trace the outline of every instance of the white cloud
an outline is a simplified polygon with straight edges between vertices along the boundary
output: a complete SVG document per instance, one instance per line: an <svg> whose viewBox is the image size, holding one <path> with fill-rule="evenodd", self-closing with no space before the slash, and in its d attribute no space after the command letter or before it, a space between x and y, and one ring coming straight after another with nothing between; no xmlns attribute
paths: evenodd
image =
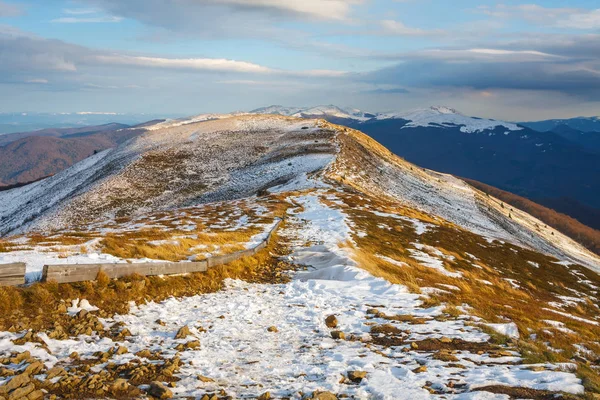
<svg viewBox="0 0 600 400"><path fill-rule="evenodd" d="M209 0L204 3L222 4L266 10L278 11L302 17L314 18L326 20L345 20L349 18L352 4L356 4L362 1L353 0L293 0Z"/></svg>
<svg viewBox="0 0 600 400"><path fill-rule="evenodd" d="M414 28L406 26L405 24L399 21L391 20L381 20L380 24L383 34L391 35L406 36L422 36L443 35L445 31L439 30L426 30L418 28Z"/></svg>
<svg viewBox="0 0 600 400"><path fill-rule="evenodd" d="M97 17L64 17L53 19L52 18L51 22L56 23L116 23L122 21L123 19L122 17L112 16L99 16Z"/></svg>
<svg viewBox="0 0 600 400"><path fill-rule="evenodd" d="M531 4L511 5L499 4L493 7L485 6L478 6L477 11L495 18L512 19L522 19L540 25L553 27L583 30L591 30L600 29L600 9L583 9L568 7L553 8L541 6L536 4Z"/></svg>
<svg viewBox="0 0 600 400"><path fill-rule="evenodd" d="M566 19L557 21L557 27L589 30L593 30L600 29L600 9L596 9L588 12L582 13L576 13L569 15Z"/></svg>
<svg viewBox="0 0 600 400"><path fill-rule="evenodd" d="M0 1L0 17L13 17L18 16L23 14L23 11L21 7L15 4L5 2L1 0Z"/></svg>
<svg viewBox="0 0 600 400"><path fill-rule="evenodd" d="M40 78L35 78L33 79L28 79L24 82L26 83L33 84L47 84L50 82L46 79Z"/></svg>

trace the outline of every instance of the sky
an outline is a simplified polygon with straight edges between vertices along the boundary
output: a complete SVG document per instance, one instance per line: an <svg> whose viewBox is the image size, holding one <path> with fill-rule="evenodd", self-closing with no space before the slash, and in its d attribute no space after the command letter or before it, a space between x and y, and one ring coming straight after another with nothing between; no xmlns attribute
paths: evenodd
<svg viewBox="0 0 600 400"><path fill-rule="evenodd" d="M433 0L0 0L0 112L102 112L188 114L248 110L274 104L301 106L333 104L375 112L400 111L436 105L447 105L470 115L516 121L600 115L600 4L598 0L544 1Z"/></svg>

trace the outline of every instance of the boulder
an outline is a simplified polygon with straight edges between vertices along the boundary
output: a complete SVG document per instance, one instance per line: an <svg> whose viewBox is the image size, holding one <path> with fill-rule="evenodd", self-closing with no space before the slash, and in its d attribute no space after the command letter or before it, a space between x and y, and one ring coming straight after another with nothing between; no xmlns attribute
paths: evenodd
<svg viewBox="0 0 600 400"><path fill-rule="evenodd" d="M359 383L367 376L367 372L354 370L355 371L348 371L348 377L352 382Z"/></svg>
<svg viewBox="0 0 600 400"><path fill-rule="evenodd" d="M330 392L326 391L315 391L306 399L315 400L338 400L337 396Z"/></svg>
<svg viewBox="0 0 600 400"><path fill-rule="evenodd" d="M156 381L155 381L150 384L150 387L148 391L148 394L160 400L169 399L173 397L173 393L166 386L160 382Z"/></svg>
<svg viewBox="0 0 600 400"><path fill-rule="evenodd" d="M346 336L344 332L335 330L337 331L331 331L331 337L334 339L341 340L345 340L346 338Z"/></svg>
<svg viewBox="0 0 600 400"><path fill-rule="evenodd" d="M175 339L183 339L190 335L191 335L191 333L188 326L186 325L182 327L181 327L176 334Z"/></svg>
<svg viewBox="0 0 600 400"><path fill-rule="evenodd" d="M336 328L338 324L338 321L336 316L334 315L330 315L325 319L325 323L328 328Z"/></svg>
<svg viewBox="0 0 600 400"><path fill-rule="evenodd" d="M277 327L273 326L271 326L267 328L267 331L270 332L278 332L278 331Z"/></svg>

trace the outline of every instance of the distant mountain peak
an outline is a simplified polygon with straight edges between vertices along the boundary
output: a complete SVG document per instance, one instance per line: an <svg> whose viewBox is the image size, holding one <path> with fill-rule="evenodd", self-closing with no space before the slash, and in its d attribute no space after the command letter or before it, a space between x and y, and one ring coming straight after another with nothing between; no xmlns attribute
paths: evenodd
<svg viewBox="0 0 600 400"><path fill-rule="evenodd" d="M458 114L463 115L455 109L445 106L431 106L430 109L431 110L440 114Z"/></svg>

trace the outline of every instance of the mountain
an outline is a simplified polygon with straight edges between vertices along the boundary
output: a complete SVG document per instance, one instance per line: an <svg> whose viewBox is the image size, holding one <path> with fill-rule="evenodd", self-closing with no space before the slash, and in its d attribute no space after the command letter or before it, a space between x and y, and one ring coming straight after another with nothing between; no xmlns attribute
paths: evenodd
<svg viewBox="0 0 600 400"><path fill-rule="evenodd" d="M96 153L116 146L141 133L144 129L124 129L125 125L117 124L109 124L100 126L62 129L50 129L28 133L18 133L0 136L0 143L5 143L0 148L0 186L20 184L35 181L57 173Z"/></svg>
<svg viewBox="0 0 600 400"><path fill-rule="evenodd" d="M35 131L21 132L17 132L8 134L0 135L0 146L4 146L11 142L31 136L55 137L59 138L63 137L72 137L77 135L81 136L85 136L100 132L111 131L130 127L128 125L113 123L109 123L107 124L92 126L87 126L71 128L49 128Z"/></svg>
<svg viewBox="0 0 600 400"><path fill-rule="evenodd" d="M249 112L252 114L268 114L288 116L300 118L315 119L325 119L333 123L345 124L359 121L365 121L375 117L377 115L352 108L341 108L334 105L325 105L310 107L287 107L275 105L256 109Z"/></svg>
<svg viewBox="0 0 600 400"><path fill-rule="evenodd" d="M79 112L48 113L28 112L0 112L0 138L6 134L21 132L28 132L46 129L53 129L76 128L91 126L96 126L114 123L129 125L136 125L150 120L181 117L181 115L169 114L143 114L127 113L105 112L96 112L83 111Z"/></svg>
<svg viewBox="0 0 600 400"><path fill-rule="evenodd" d="M600 132L600 117L576 117L578 118L564 119L555 119L532 122L521 122L520 125L528 127L534 130L542 132L553 131L560 126L565 126L583 132Z"/></svg>
<svg viewBox="0 0 600 400"><path fill-rule="evenodd" d="M570 135L547 132L537 132L521 124L467 116L451 108L441 106L398 113L361 113L358 117L347 113L340 119L339 108L329 107L317 107L323 110L320 117L363 131L397 154L409 161L421 166L476 180L525 197L576 218L581 222L596 229L600 229L600 220L597 216L600 209L600 160L597 152L583 146ZM302 112L293 115L305 117Z"/></svg>
<svg viewBox="0 0 600 400"><path fill-rule="evenodd" d="M102 151L51 177L24 187L0 192L0 263L25 262L30 286L0 289L0 346L12 355L5 363L0 393L14 394L43 387L47 394L70 398L199 398L205 397L329 399L341 398L414 399L445 398L566 398L598 393L599 312L600 258L527 213L478 190L457 177L422 168L401 159L366 134L321 120L269 115L212 115L156 125L113 149ZM250 249L270 237L267 248L204 272L171 276L132 276L111 280L102 270L94 281L70 283L34 283L44 265L119 264L123 269L142 263L188 262Z"/></svg>

